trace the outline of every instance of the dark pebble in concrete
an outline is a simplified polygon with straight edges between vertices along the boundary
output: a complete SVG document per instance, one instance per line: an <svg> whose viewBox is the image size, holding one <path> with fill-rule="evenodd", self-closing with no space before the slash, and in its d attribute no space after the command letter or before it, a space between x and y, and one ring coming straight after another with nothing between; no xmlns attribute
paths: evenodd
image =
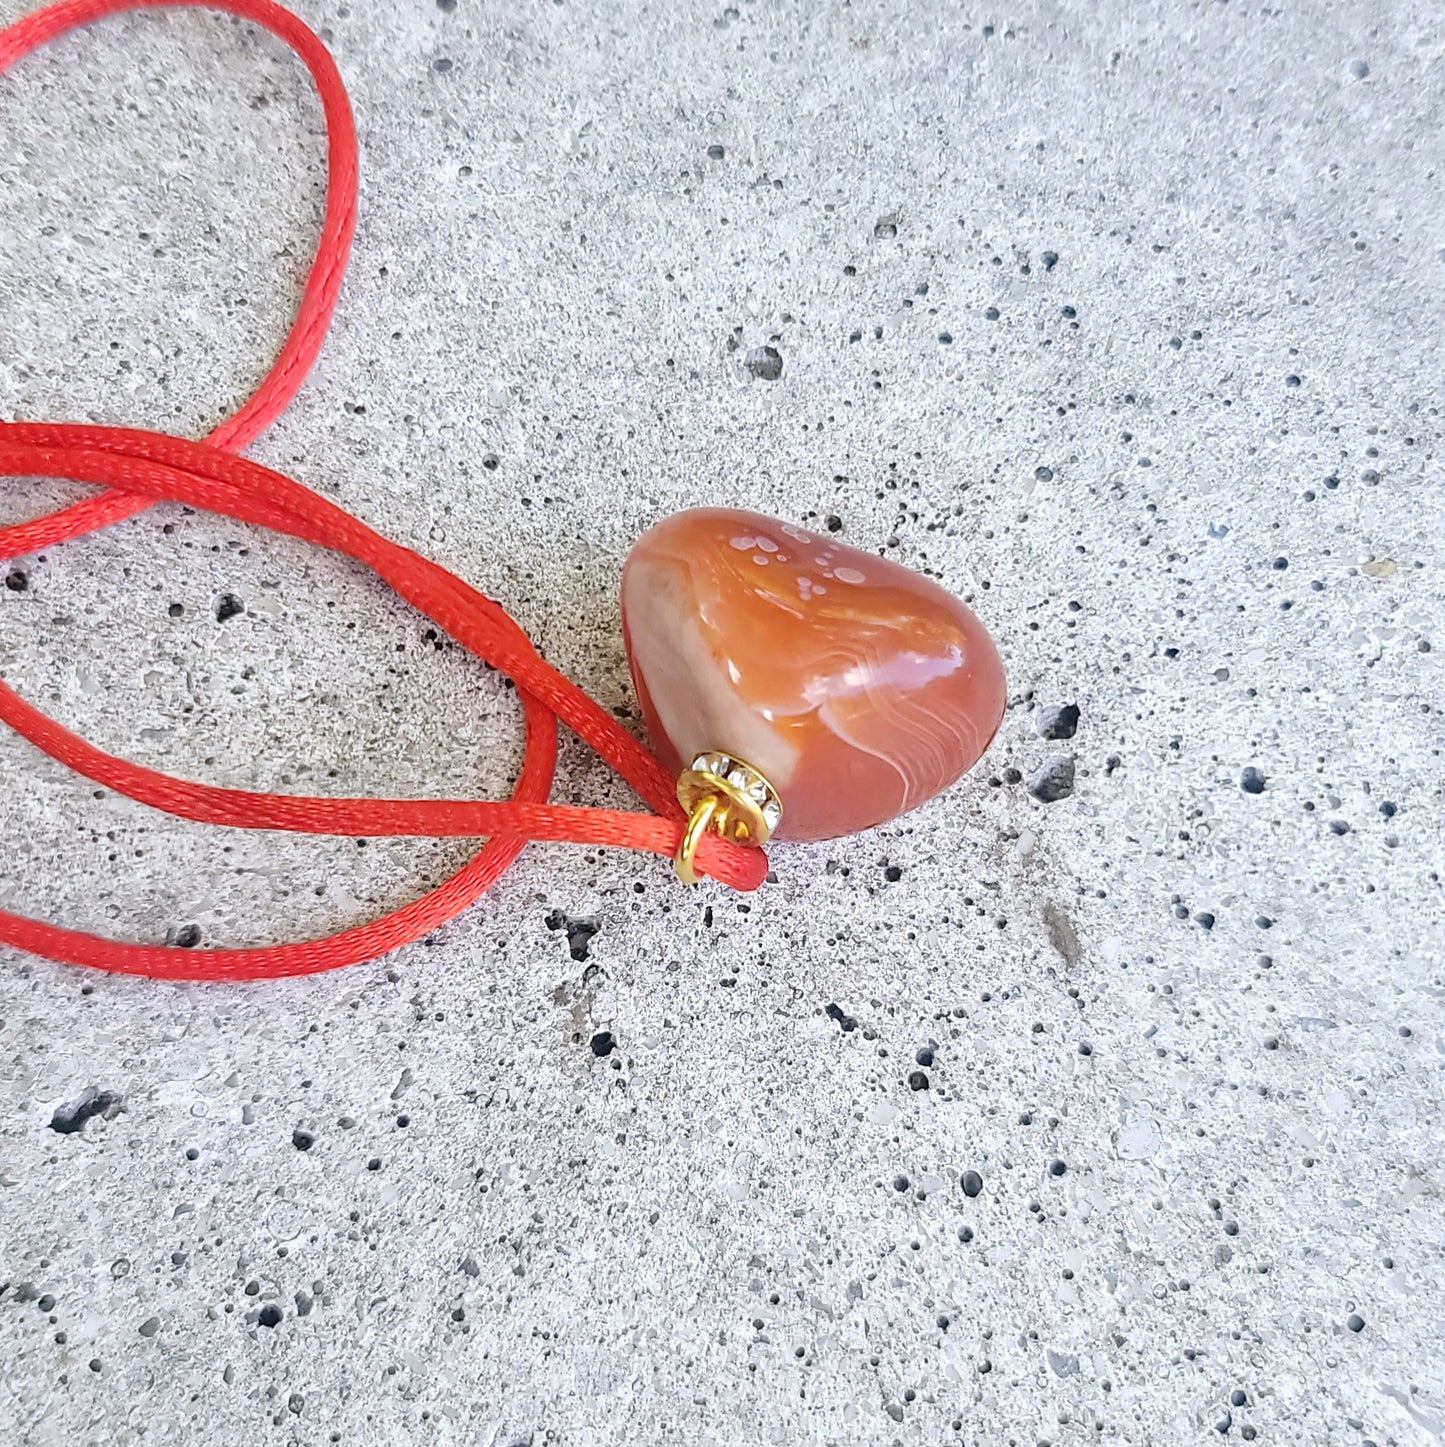
<svg viewBox="0 0 1445 1447"><path fill-rule="evenodd" d="M747 369L753 376L765 381L776 381L781 377L783 369L783 360L779 352L771 346L761 346L750 351L746 360Z"/></svg>
<svg viewBox="0 0 1445 1447"><path fill-rule="evenodd" d="M81 1131L89 1119L108 1110L119 1099L115 1094L92 1085L85 1088L78 1096L56 1108L50 1122L50 1128L58 1133L67 1134Z"/></svg>
<svg viewBox="0 0 1445 1447"><path fill-rule="evenodd" d="M600 922L592 917L571 917L560 910L552 910L544 921L549 930L566 932L570 956L574 961L585 962L589 957L591 940L600 932Z"/></svg>
<svg viewBox="0 0 1445 1447"><path fill-rule="evenodd" d="M1057 802L1073 795L1075 783L1075 762L1072 756L1055 755L1047 758L1027 777L1026 783L1029 793L1042 802L1047 803Z"/></svg>
<svg viewBox="0 0 1445 1447"><path fill-rule="evenodd" d="M1062 740L1074 737L1080 717L1080 711L1077 705L1072 703L1063 705L1052 705L1039 708L1034 715L1035 727L1039 737L1050 740Z"/></svg>

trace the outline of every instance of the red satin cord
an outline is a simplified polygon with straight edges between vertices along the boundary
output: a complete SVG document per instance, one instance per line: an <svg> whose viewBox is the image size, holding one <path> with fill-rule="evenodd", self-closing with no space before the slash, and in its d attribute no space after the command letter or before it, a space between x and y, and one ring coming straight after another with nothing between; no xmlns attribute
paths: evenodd
<svg viewBox="0 0 1445 1447"><path fill-rule="evenodd" d="M49 476L97 485L102 492L52 514L0 530L0 558L29 552L96 529L167 499L283 532L358 559L470 651L514 678L524 714L524 759L510 801L309 798L214 787L180 780L105 753L45 715L0 680L0 718L50 756L106 787L177 816L236 827L354 836L488 836L488 842L472 860L437 889L380 919L324 938L283 946L195 951L117 942L0 911L0 942L60 961L173 980L260 979L315 972L367 960L422 936L469 906L501 876L529 839L676 852L685 825L671 779L646 749L601 707L544 660L502 606L441 566L387 539L331 502L279 473L236 455L288 405L319 351L337 299L355 224L358 152L348 99L332 57L302 21L270 0L63 0L0 31L0 71L44 41L98 17L129 9L201 4L252 19L286 41L304 61L320 94L327 126L329 178L323 229L295 321L274 366L249 400L201 443L134 429L63 423L0 423L0 476ZM549 804L560 719L591 745L657 813L649 814ZM739 889L757 888L769 867L763 854L708 835L697 853L702 870Z"/></svg>

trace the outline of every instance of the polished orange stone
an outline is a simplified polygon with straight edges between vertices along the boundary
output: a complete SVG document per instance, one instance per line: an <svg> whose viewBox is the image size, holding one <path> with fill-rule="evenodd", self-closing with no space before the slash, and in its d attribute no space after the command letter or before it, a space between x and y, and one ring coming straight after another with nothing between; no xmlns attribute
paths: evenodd
<svg viewBox="0 0 1445 1447"><path fill-rule="evenodd" d="M677 774L704 750L725 750L757 767L778 789L784 809L779 838L820 839L853 833L896 817L945 789L979 759L997 732L1005 707L1005 679L998 652L983 625L961 601L914 571L789 523L734 509L699 509L676 514L644 533L628 555L621 583L622 624L632 675L652 745L665 767Z"/></svg>

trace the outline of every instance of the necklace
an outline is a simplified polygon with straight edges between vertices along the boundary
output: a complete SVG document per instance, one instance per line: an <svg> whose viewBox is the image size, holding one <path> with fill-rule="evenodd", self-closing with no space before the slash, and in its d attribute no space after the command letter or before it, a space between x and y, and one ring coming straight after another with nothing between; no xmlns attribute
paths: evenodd
<svg viewBox="0 0 1445 1447"><path fill-rule="evenodd" d="M471 652L513 678L524 714L524 758L510 800L307 798L185 782L103 752L0 683L0 718L37 747L98 784L180 817L236 827L347 835L486 837L480 852L438 888L377 920L318 939L269 947L196 949L120 942L0 911L0 942L61 962L173 980L245 980L311 973L366 960L419 938L465 909L500 877L529 839L621 846L670 855L684 883L710 876L737 889L754 889L766 879L768 838L826 839L877 825L923 803L957 780L987 749L1005 710L1003 665L982 623L959 601L922 575L793 524L733 509L697 509L665 519L638 539L622 571L622 620L629 661L653 752L542 657L503 607L445 568L387 539L324 497L239 454L288 405L317 356L334 310L354 232L358 187L357 142L346 90L329 51L303 21L270 0L204 0L272 31L296 51L314 80L326 118L329 181L321 235L293 326L271 370L243 406L199 443L130 427L0 421L0 477L50 475L101 489L73 506L0 530L0 557L15 557L77 537L168 499L301 538L358 559ZM549 804L560 720L578 734L631 785L652 813ZM45 41L106 14L203 0L63 0L0 31L0 73Z"/></svg>

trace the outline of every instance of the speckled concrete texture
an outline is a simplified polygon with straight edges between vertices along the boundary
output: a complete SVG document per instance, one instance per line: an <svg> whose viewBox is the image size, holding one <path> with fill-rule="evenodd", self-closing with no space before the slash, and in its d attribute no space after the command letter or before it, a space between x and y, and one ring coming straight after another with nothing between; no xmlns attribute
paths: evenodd
<svg viewBox="0 0 1445 1447"><path fill-rule="evenodd" d="M680 887L655 858L533 846L492 894L425 944L332 976L251 987L168 987L0 956L0 1441L24 1444L978 1444L1433 1444L1445 1437L1445 978L1441 824L1445 13L1429 0L971 5L862 1L319 0L300 7L332 44L358 113L365 173L353 269L314 377L253 452L478 582L608 707L632 709L614 599L628 541L672 508L723 501L804 521L928 571L971 601L1000 638L1014 701L990 756L946 797L871 836L775 851L776 880L752 898ZM196 436L240 402L281 340L320 215L320 112L298 63L252 26L200 12L132 15L65 39L0 79L0 414L145 423ZM243 526L168 507L3 569L0 670L17 689L114 752L213 783L313 791L495 795L519 757L510 692L353 565ZM466 857L466 842L307 840L189 826L96 790L0 734L0 904L119 937L197 945L304 938L399 904ZM628 792L569 740L555 797L625 804ZM15 520L79 489L47 480L5 487L0 517Z"/></svg>

